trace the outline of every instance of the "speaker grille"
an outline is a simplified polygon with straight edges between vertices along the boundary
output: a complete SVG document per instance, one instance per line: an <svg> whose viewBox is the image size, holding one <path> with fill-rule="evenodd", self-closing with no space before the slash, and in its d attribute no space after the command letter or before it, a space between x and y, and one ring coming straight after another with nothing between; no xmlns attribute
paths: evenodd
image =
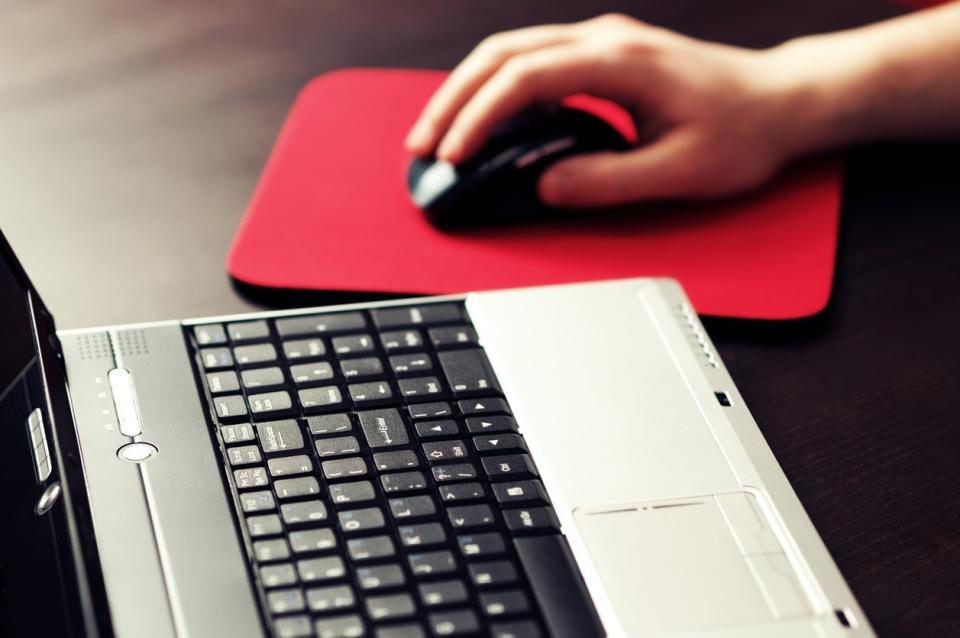
<svg viewBox="0 0 960 638"><path fill-rule="evenodd" d="M144 331L140 329L133 329L121 331L114 333L114 346L119 357L129 357L149 354L149 345Z"/></svg>
<svg viewBox="0 0 960 638"><path fill-rule="evenodd" d="M708 366L716 369L719 365L716 355L707 339L706 334L699 321L693 308L688 303L682 303L677 305L678 316L686 330L691 342L698 351L702 353Z"/></svg>
<svg viewBox="0 0 960 638"><path fill-rule="evenodd" d="M77 336L77 343L80 360L98 360L112 357L109 336L105 333L90 333Z"/></svg>

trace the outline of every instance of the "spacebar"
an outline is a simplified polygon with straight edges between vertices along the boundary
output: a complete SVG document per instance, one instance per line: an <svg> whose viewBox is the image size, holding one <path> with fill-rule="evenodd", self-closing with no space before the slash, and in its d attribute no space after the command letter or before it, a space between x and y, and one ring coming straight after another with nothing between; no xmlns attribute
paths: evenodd
<svg viewBox="0 0 960 638"><path fill-rule="evenodd" d="M521 537L514 539L514 544L551 636L559 638L580 638L601 637L605 635L586 588L565 538L558 535Z"/></svg>

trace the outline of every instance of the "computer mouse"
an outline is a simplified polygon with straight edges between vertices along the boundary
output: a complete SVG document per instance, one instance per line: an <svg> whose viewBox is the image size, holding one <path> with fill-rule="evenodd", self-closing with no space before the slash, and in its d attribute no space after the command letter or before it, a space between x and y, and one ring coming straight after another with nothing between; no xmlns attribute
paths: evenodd
<svg viewBox="0 0 960 638"><path fill-rule="evenodd" d="M538 179L545 169L557 161L573 155L599 151L625 151L631 146L628 140L611 125L599 117L580 109L558 105L539 105L527 109L500 125L476 154L458 166L433 158L414 158L408 169L408 187L413 201L434 225L444 227L484 224L527 219L541 215L549 210L540 202L537 192Z"/></svg>

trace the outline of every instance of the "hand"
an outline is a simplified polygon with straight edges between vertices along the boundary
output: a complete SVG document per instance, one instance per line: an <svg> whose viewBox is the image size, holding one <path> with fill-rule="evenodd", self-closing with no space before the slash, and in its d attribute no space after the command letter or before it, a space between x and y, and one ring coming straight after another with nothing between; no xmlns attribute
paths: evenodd
<svg viewBox="0 0 960 638"><path fill-rule="evenodd" d="M631 201L673 198L696 199L723 196L756 187L773 175L795 150L786 135L790 128L782 79L768 53L700 41L619 15L607 15L575 24L539 26L496 34L486 39L458 66L431 99L405 141L409 151L420 156L432 154L456 164L475 153L496 125L534 102L559 100L574 93L586 93L618 102L637 115L639 145L627 153L595 153L560 161L544 173L539 184L540 198L549 205L571 207L614 205Z"/></svg>

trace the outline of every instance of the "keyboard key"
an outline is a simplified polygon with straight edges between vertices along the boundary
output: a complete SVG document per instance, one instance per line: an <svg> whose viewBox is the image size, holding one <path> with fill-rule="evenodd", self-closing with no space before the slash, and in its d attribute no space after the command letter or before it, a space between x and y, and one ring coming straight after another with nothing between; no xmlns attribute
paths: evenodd
<svg viewBox="0 0 960 638"><path fill-rule="evenodd" d="M204 368L210 370L221 368L228 368L233 366L233 357L229 348L206 348L200 350L199 354Z"/></svg>
<svg viewBox="0 0 960 638"><path fill-rule="evenodd" d="M456 570L456 561L452 552L445 550L419 553L413 553L408 555L408 561L411 571L415 576L438 575L449 573Z"/></svg>
<svg viewBox="0 0 960 638"><path fill-rule="evenodd" d="M374 463L376 467L379 471L389 471L417 467L419 466L419 459L413 451L409 450L400 450L398 451L377 453L373 455Z"/></svg>
<svg viewBox="0 0 960 638"><path fill-rule="evenodd" d="M552 507L532 507L528 508L503 510L504 519L508 529L514 532L522 532L527 531L532 532L559 531L560 524L555 512Z"/></svg>
<svg viewBox="0 0 960 638"><path fill-rule="evenodd" d="M339 437L320 438L315 440L314 442L318 455L322 458L334 456L349 455L357 454L360 450L360 445L356 437L352 436L337 436Z"/></svg>
<svg viewBox="0 0 960 638"><path fill-rule="evenodd" d="M242 366L268 362L276 361L277 357L277 353L275 347L270 343L243 346L238 346L233 349L234 358L238 364Z"/></svg>
<svg viewBox="0 0 960 638"><path fill-rule="evenodd" d="M433 613L429 615L429 623L434 634L439 637L452 636L459 636L472 634L478 631L480 626L476 615L473 611L467 610L456 611Z"/></svg>
<svg viewBox="0 0 960 638"><path fill-rule="evenodd" d="M415 604L411 596L405 593L385 596L374 596L367 598L366 605L368 613L374 621L389 620L408 617L414 615L416 611Z"/></svg>
<svg viewBox="0 0 960 638"><path fill-rule="evenodd" d="M425 353L413 353L390 356L389 361L391 368L395 374L402 375L428 371L433 369L433 362L429 355Z"/></svg>
<svg viewBox="0 0 960 638"><path fill-rule="evenodd" d="M288 411L292 408L292 402L290 396L286 391L279 391L267 393L251 395L248 396L248 402L251 413L260 415L267 414L276 414Z"/></svg>
<svg viewBox="0 0 960 638"><path fill-rule="evenodd" d="M261 580L264 586L269 588L276 587L285 587L296 583L297 579L296 573L293 567L290 563L283 563L275 565L269 565L261 567L259 571Z"/></svg>
<svg viewBox="0 0 960 638"><path fill-rule="evenodd" d="M478 478L477 472L474 466L469 463L464 463L460 464L435 466L431 468L434 479L438 482L466 480Z"/></svg>
<svg viewBox="0 0 960 638"><path fill-rule="evenodd" d="M323 357L326 353L326 348L323 341L317 338L309 339L285 341L282 344L282 349L284 354L287 359L292 361L304 359Z"/></svg>
<svg viewBox="0 0 960 638"><path fill-rule="evenodd" d="M512 413L506 401L502 398L488 397L458 401L458 406L462 414L467 415L481 415L501 413L510 415Z"/></svg>
<svg viewBox="0 0 960 638"><path fill-rule="evenodd" d="M368 446L373 449L407 444L409 440L405 426L398 410L390 409L363 411L357 413Z"/></svg>
<svg viewBox="0 0 960 638"><path fill-rule="evenodd" d="M325 435L349 432L352 428L352 422L347 414L340 413L336 414L320 415L306 417L308 428L313 435Z"/></svg>
<svg viewBox="0 0 960 638"><path fill-rule="evenodd" d="M400 379L398 383L401 395L410 398L424 398L442 394L443 390L438 380L434 377L417 377L413 378Z"/></svg>
<svg viewBox="0 0 960 638"><path fill-rule="evenodd" d="M503 535L498 532L483 533L457 536L457 542L462 554L466 557L472 558L493 556L505 553L506 549L506 545Z"/></svg>
<svg viewBox="0 0 960 638"><path fill-rule="evenodd" d="M406 407L411 418L415 419L444 417L452 415L452 411L449 404L445 402L429 402L431 403L413 404Z"/></svg>
<svg viewBox="0 0 960 638"><path fill-rule="evenodd" d="M233 447L226 450L230 465L235 466L260 463L262 459L259 448L255 445L247 445L245 446Z"/></svg>
<svg viewBox="0 0 960 638"><path fill-rule="evenodd" d="M490 525L494 523L496 519L492 510L487 504L478 504L468 506L450 507L447 511L448 518L454 529L460 529Z"/></svg>
<svg viewBox="0 0 960 638"><path fill-rule="evenodd" d="M512 562L502 560L479 563L472 563L468 564L468 570L471 580L478 586L497 586L509 584L517 581L518 576L517 571Z"/></svg>
<svg viewBox="0 0 960 638"><path fill-rule="evenodd" d="M535 622L529 620L491 624L491 638L539 638L543 635Z"/></svg>
<svg viewBox="0 0 960 638"><path fill-rule="evenodd" d="M469 326L448 326L450 327L432 328L428 330L428 336L432 344L438 349L447 347L456 346L476 345L478 341L477 335L474 329Z"/></svg>
<svg viewBox="0 0 960 638"><path fill-rule="evenodd" d="M259 423L256 427L261 446L266 454L302 449L305 445L298 422L292 419L279 421Z"/></svg>
<svg viewBox="0 0 960 638"><path fill-rule="evenodd" d="M253 492L247 492L239 495L239 499L243 513L252 513L276 510L276 504L272 493L264 490Z"/></svg>
<svg viewBox="0 0 960 638"><path fill-rule="evenodd" d="M280 519L276 514L267 514L265 515L251 516L247 518L247 526L249 534L253 538L279 534L283 531Z"/></svg>
<svg viewBox="0 0 960 638"><path fill-rule="evenodd" d="M268 485L268 480L266 470L261 467L255 468L239 469L234 471L235 484L239 490L261 487Z"/></svg>
<svg viewBox="0 0 960 638"><path fill-rule="evenodd" d="M300 386L327 381L334 378L334 372L332 366L327 361L319 361L315 362L295 365L290 367L290 375L295 384Z"/></svg>
<svg viewBox="0 0 960 638"><path fill-rule="evenodd" d="M342 511L338 513L339 524L342 531L351 533L356 532L362 532L380 529L385 526L385 519L382 510L377 507L370 507L361 509Z"/></svg>
<svg viewBox="0 0 960 638"><path fill-rule="evenodd" d="M207 385L210 390L211 394L217 394L236 391L240 389L239 380L235 371L223 371L221 372L214 372L206 374Z"/></svg>
<svg viewBox="0 0 960 638"><path fill-rule="evenodd" d="M305 602L302 592L298 589L293 588L291 589L277 590L268 593L267 598L268 606L273 614L280 614L303 611L305 607ZM307 628L309 632L309 624Z"/></svg>
<svg viewBox="0 0 960 638"><path fill-rule="evenodd" d="M418 587L418 592L421 600L424 606L432 607L442 605L454 604L463 602L468 599L468 593L464 583L458 579L446 580L422 583Z"/></svg>
<svg viewBox="0 0 960 638"><path fill-rule="evenodd" d="M193 330L194 336L198 344L202 346L209 345L217 345L227 343L227 336L223 327L219 324L202 325L194 326Z"/></svg>
<svg viewBox="0 0 960 638"><path fill-rule="evenodd" d="M399 492L425 489L427 486L426 477L418 470L413 472L404 472L382 475L380 478L385 493L394 493Z"/></svg>
<svg viewBox="0 0 960 638"><path fill-rule="evenodd" d="M270 367L266 368L254 368L241 371L241 379L244 387L249 390L264 389L272 387L282 386L285 381L283 373L281 369L277 367Z"/></svg>
<svg viewBox="0 0 960 638"><path fill-rule="evenodd" d="M368 481L358 481L356 482L344 483L336 484L329 486L330 497L334 503L338 504L355 503L369 501L375 499L375 493L372 484Z"/></svg>
<svg viewBox="0 0 960 638"><path fill-rule="evenodd" d="M397 531L402 544L407 547L414 547L434 545L445 543L447 539L446 533L442 525L436 522L423 524L399 526Z"/></svg>
<svg viewBox="0 0 960 638"><path fill-rule="evenodd" d="M239 419L245 418L248 413L246 403L241 395L229 395L227 396L214 397L213 401L217 414L221 421L235 421Z"/></svg>
<svg viewBox="0 0 960 638"><path fill-rule="evenodd" d="M235 342L249 341L269 338L270 334L267 322L263 320L247 321L227 324L227 331L231 340Z"/></svg>
<svg viewBox="0 0 960 638"><path fill-rule="evenodd" d="M350 335L346 336L336 337L332 339L331 344L334 351L339 354L363 353L372 351L374 347L373 339L368 335Z"/></svg>
<svg viewBox="0 0 960 638"><path fill-rule="evenodd" d="M347 549L350 556L354 561L370 560L381 558L391 557L396 554L396 550L392 540L388 535L375 536L351 539L347 541Z"/></svg>
<svg viewBox="0 0 960 638"><path fill-rule="evenodd" d="M287 560L290 556L290 551L286 539L280 538L274 539L257 541L253 543L253 552L255 557L258 562L268 562L280 560Z"/></svg>
<svg viewBox="0 0 960 638"><path fill-rule="evenodd" d="M336 547L336 538L332 530L323 528L325 529L312 529L290 532L288 537L292 551L297 554L301 554L328 550Z"/></svg>
<svg viewBox="0 0 960 638"><path fill-rule="evenodd" d="M313 499L312 500L300 501L282 504L280 510L284 523L290 526L309 523L314 523L323 521L327 519L328 515L327 509L323 502Z"/></svg>
<svg viewBox="0 0 960 638"><path fill-rule="evenodd" d="M343 560L338 556L330 556L320 558L304 559L297 561L297 571L301 580L306 583L323 581L341 578L346 575L346 570Z"/></svg>
<svg viewBox="0 0 960 638"><path fill-rule="evenodd" d="M338 313L310 315L276 320L275 325L280 337L320 334L332 332L344 332L366 328L366 320L361 312L345 312Z"/></svg>
<svg viewBox="0 0 960 638"><path fill-rule="evenodd" d="M321 463L323 475L328 480L350 477L359 477L367 474L367 467L363 458L357 457L348 458L325 461Z"/></svg>
<svg viewBox="0 0 960 638"><path fill-rule="evenodd" d="M219 428L220 433L225 445L230 445L252 441L255 437L254 428L249 424L238 424L234 425L224 425Z"/></svg>
<svg viewBox="0 0 960 638"><path fill-rule="evenodd" d="M375 634L375 638L428 638L421 626L415 623L408 623L410 624L393 625L377 628Z"/></svg>
<svg viewBox="0 0 960 638"><path fill-rule="evenodd" d="M316 612L321 612L344 609L354 606L355 602L353 591L349 586L345 585L332 586L307 589L306 594L307 603L311 611Z"/></svg>
<svg viewBox="0 0 960 638"><path fill-rule="evenodd" d="M520 480L493 484L493 489L496 500L502 505L508 506L515 504L530 504L549 503L549 499L540 481L536 480Z"/></svg>
<svg viewBox="0 0 960 638"><path fill-rule="evenodd" d="M466 419L467 429L472 433L481 433L485 434L503 432L518 432L518 427L516 421L511 416L490 416L486 417L472 417Z"/></svg>
<svg viewBox="0 0 960 638"><path fill-rule="evenodd" d="M528 599L522 590L508 590L506 591L481 593L479 597L482 611L487 616L494 617L524 614L530 611L530 604Z"/></svg>
<svg viewBox="0 0 960 638"><path fill-rule="evenodd" d="M448 503L472 500L486 497L485 489L482 484L475 482L467 482L440 486L440 494L441 500Z"/></svg>
<svg viewBox="0 0 960 638"><path fill-rule="evenodd" d="M435 303L398 308L385 308L372 310L373 319L376 326L381 329L402 326L463 321L463 312L460 306L454 303Z"/></svg>
<svg viewBox="0 0 960 638"><path fill-rule="evenodd" d="M406 330L402 331L395 331L385 332L380 334L380 340L383 347L388 353L396 351L420 348L423 344L423 336L419 330Z"/></svg>
<svg viewBox="0 0 960 638"><path fill-rule="evenodd" d="M399 586L405 584L405 578L404 573L400 566L395 564L389 564L367 567L358 567L356 572L358 584L362 589L371 591L384 589Z"/></svg>
<svg viewBox="0 0 960 638"><path fill-rule="evenodd" d="M382 361L377 357L368 357L364 358L340 360L340 364L341 372L346 379L350 379L381 375L384 371Z"/></svg>
<svg viewBox="0 0 960 638"><path fill-rule="evenodd" d="M389 383L382 381L373 381L375 382L359 383L348 385L348 391L353 402L359 406L363 406L381 403L391 400L394 395Z"/></svg>
<svg viewBox="0 0 960 638"><path fill-rule="evenodd" d="M298 390L298 397L303 408L307 412L327 409L343 405L343 398L339 388L336 386L326 386L324 387L310 388Z"/></svg>
<svg viewBox="0 0 960 638"><path fill-rule="evenodd" d="M397 519L404 519L428 516L432 515L436 513L436 507L431 496L427 495L422 496L404 497L389 499L388 504L392 514Z"/></svg>
<svg viewBox="0 0 960 638"><path fill-rule="evenodd" d="M494 456L483 458L481 462L487 475L493 480L505 478L511 479L516 478L524 478L530 476L536 476L538 472L530 456L526 454L516 454L512 455Z"/></svg>
<svg viewBox="0 0 960 638"><path fill-rule="evenodd" d="M282 500L316 495L320 493L320 488L316 478L309 476L274 481L274 488L278 498Z"/></svg>
<svg viewBox="0 0 960 638"><path fill-rule="evenodd" d="M365 635L365 630L363 621L359 615L352 614L350 615L318 619L314 623L314 629L318 638L359 638Z"/></svg>
<svg viewBox="0 0 960 638"><path fill-rule="evenodd" d="M451 441L429 442L421 444L423 451L428 461L433 462L448 461L454 459L459 459L467 456L467 445L461 440L455 440Z"/></svg>
<svg viewBox="0 0 960 638"><path fill-rule="evenodd" d="M486 435L474 437L473 442L474 448L479 452L502 451L526 451L527 449L522 437L516 434L510 433L501 433L503 434Z"/></svg>
<svg viewBox="0 0 960 638"><path fill-rule="evenodd" d="M269 459L267 462L268 469L271 477L280 477L310 473L313 469L311 461L309 457L305 455L296 455Z"/></svg>
<svg viewBox="0 0 960 638"><path fill-rule="evenodd" d="M501 392L500 385L483 350L475 348L461 350L443 351L438 354L439 361L450 387L456 396L461 396L480 393Z"/></svg>
<svg viewBox="0 0 960 638"><path fill-rule="evenodd" d="M431 421L423 421L415 423L415 427L418 437L422 438L426 438L455 435L459 433L459 428L456 422L448 419L449 420Z"/></svg>
<svg viewBox="0 0 960 638"><path fill-rule="evenodd" d="M277 619L274 623L274 630L277 638L310 638L313 634L310 620L307 616L301 615Z"/></svg>

